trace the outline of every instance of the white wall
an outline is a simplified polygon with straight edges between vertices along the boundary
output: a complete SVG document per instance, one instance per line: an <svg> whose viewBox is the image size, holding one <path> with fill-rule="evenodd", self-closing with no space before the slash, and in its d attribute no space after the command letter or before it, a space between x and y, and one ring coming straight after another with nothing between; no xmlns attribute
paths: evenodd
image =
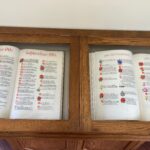
<svg viewBox="0 0 150 150"><path fill-rule="evenodd" d="M39 27L62 28L99 29L111 29L146 30L150 30L150 0L0 0L0 26L18 26Z"/></svg>

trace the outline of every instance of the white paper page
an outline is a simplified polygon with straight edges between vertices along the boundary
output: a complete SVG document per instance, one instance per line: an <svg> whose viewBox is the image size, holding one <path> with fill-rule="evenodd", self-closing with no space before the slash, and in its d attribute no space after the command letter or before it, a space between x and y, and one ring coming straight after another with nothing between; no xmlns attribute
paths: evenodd
<svg viewBox="0 0 150 150"><path fill-rule="evenodd" d="M0 48L0 118L8 118L10 113L10 108L13 97L13 93L15 81L17 68L18 57L19 53L19 49L15 47L6 45L1 45Z"/></svg>
<svg viewBox="0 0 150 150"><path fill-rule="evenodd" d="M124 50L110 50L108 51L94 52L95 57L94 60L94 70L93 75L95 78L93 89L95 95L94 96L94 109L94 114L92 114L92 119L99 120L135 120L139 119L139 106L136 87L134 74L133 67L132 54L130 51Z"/></svg>
<svg viewBox="0 0 150 150"><path fill-rule="evenodd" d="M137 86L140 104L141 116L141 120L150 121L150 54L136 54L133 56L134 58L135 73Z"/></svg>
<svg viewBox="0 0 150 150"><path fill-rule="evenodd" d="M90 78L90 100L91 104L90 102L91 108L91 115L94 121L95 119L96 111L95 107L96 103L95 99L97 99L95 97L96 93L95 89L95 85L97 82L96 81L96 77L94 73L95 71L95 67L96 69L95 64L95 57L96 57L95 53L91 53L93 52L89 53L89 64Z"/></svg>
<svg viewBox="0 0 150 150"><path fill-rule="evenodd" d="M61 119L62 115L62 105L63 75L64 55L64 51L51 51L35 50L31 50L27 49L21 51L18 65L17 82L16 80L15 92L13 101L13 105L11 113L11 118L15 119Z"/></svg>
<svg viewBox="0 0 150 150"><path fill-rule="evenodd" d="M94 67L91 66L94 66L94 62L93 64L94 60L94 55L95 57L94 53L89 53L89 67L90 81L90 88L91 86L90 91L90 96L91 102L90 100L91 104L90 102L91 106L91 114L93 114L93 118L95 118L94 115L95 114L94 111L94 78L93 74L94 70Z"/></svg>

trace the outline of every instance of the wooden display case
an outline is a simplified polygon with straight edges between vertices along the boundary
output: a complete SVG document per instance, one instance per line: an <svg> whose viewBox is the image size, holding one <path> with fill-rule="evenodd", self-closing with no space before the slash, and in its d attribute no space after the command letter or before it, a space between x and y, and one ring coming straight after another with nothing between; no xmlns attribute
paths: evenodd
<svg viewBox="0 0 150 150"><path fill-rule="evenodd" d="M134 53L138 53L141 52L145 53L150 53L150 33L148 32L118 31L98 31L93 34L92 35L92 30L91 33L86 37L81 38L80 42L81 44L81 68L82 72L81 77L81 101L80 99L81 106L80 104L81 108L80 107L82 114L79 116L82 116L82 129L87 132L93 133L94 137L105 138L110 138L114 140L128 139L133 140L140 140L144 139L149 140L150 134L150 122L138 121L94 121L91 119L90 106L90 97L89 76L89 67L87 67L89 63L89 55L90 47L94 46L101 47L102 50L115 48L120 49L124 48L127 49L132 49Z"/></svg>
<svg viewBox="0 0 150 150"><path fill-rule="evenodd" d="M35 134L39 135L44 133L69 132L78 131L79 129L79 75L79 48L78 39L77 37L73 37L57 35L51 35L51 32L48 30L38 30L28 29L22 30L24 29L17 29L11 28L7 30L7 28L3 29L4 28L0 28L0 45L4 44L15 45L23 47L28 47L32 46L32 48L35 47L41 47L44 49L45 44L47 48L51 46L67 45L69 48L70 53L70 57L69 80L69 92L69 112L68 119L64 120L47 120L49 121L43 120L18 120L4 119L0 119L0 131L1 135L11 135L15 134L20 135L27 134L31 135Z"/></svg>
<svg viewBox="0 0 150 150"><path fill-rule="evenodd" d="M122 47L134 47L134 51L142 52L143 47L150 53L150 32L130 31L114 31L78 30L56 29L49 29L27 28L20 28L0 27L0 44L8 43L13 44L11 43L26 44L47 44L54 45L65 44L69 45L70 49L70 57L69 90L69 116L68 120L53 121L29 120L18 120L0 119L0 136L19 136L23 137L28 136L32 137L35 136L47 137L56 138L80 138L78 139L87 138L97 138L106 140L150 140L150 122L136 121L94 121L91 119L90 104L90 98L89 75L89 50L91 46L109 47L113 46Z"/></svg>

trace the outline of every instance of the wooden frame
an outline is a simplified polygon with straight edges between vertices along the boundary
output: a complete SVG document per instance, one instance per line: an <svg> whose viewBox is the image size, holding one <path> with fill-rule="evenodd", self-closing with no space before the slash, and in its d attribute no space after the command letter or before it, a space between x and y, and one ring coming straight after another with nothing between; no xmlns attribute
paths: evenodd
<svg viewBox="0 0 150 150"><path fill-rule="evenodd" d="M7 135L12 135L18 133L16 134L22 133L20 135L23 133L33 134L56 132L69 132L78 131L79 125L79 73L79 49L78 38L76 37L59 36L57 35L51 36L50 32L47 32L47 34L39 33L34 33L34 30L29 33L24 32L18 33L14 33L12 34L11 32L7 33L2 33L2 30L0 30L0 42L4 43L5 42L10 43L14 42L15 43L19 43L26 44L24 43L33 44L68 44L70 47L70 71L69 76L70 80L69 85L70 89L69 90L69 119L67 120L50 121L34 120L17 120L1 119L0 122L0 133L3 134L7 133ZM19 28L18 31L20 31ZM76 113L73 112L76 111Z"/></svg>
<svg viewBox="0 0 150 150"><path fill-rule="evenodd" d="M90 114L90 94L89 79L88 56L89 50L89 45L105 45L107 46L112 45L119 46L123 45L128 46L139 46L150 47L150 32L130 31L114 31L82 30L53 29L24 28L20 28L0 27L0 42L35 43L64 44L69 44L71 52L70 73L70 107L69 112L70 116L69 120L53 121L43 121L5 120L0 120L0 136L19 136L23 137L27 136L59 138L76 138L80 139L85 138L89 139L92 138L97 138L105 140L150 140L150 122L132 121L92 121Z"/></svg>
<svg viewBox="0 0 150 150"><path fill-rule="evenodd" d="M119 139L128 139L132 140L143 139L149 139L150 137L150 129L149 131L150 126L150 122L138 121L95 121L91 120L90 105L90 97L89 76L89 68L87 67L89 63L89 56L88 58L89 51L89 47L90 45L109 46L143 46L145 47L150 46L150 37L146 36L146 33L145 36L147 37L142 37L139 35L144 35L142 31L141 34L137 34L137 32L128 32L128 34L122 34L126 32L116 31L105 31L107 32L102 32L102 35L90 36L85 37L80 39L81 47L81 68L82 72L81 79L81 101L82 116L84 116L82 119L83 131L93 133L95 137L101 137L103 134L103 137L112 137L118 139L119 136Z"/></svg>

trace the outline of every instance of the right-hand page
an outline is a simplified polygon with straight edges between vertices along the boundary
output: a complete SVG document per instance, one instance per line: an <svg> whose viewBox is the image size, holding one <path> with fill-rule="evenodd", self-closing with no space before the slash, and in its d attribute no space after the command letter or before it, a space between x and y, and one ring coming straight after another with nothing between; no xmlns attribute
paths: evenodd
<svg viewBox="0 0 150 150"><path fill-rule="evenodd" d="M64 52L62 51L51 51L37 50L23 49L25 50L21 50L19 59L17 76L14 96L11 114L10 118L15 119L61 119L62 113L62 101L63 79L63 72Z"/></svg>
<svg viewBox="0 0 150 150"><path fill-rule="evenodd" d="M136 54L132 57L134 58L135 73L137 86L139 99L140 105L141 116L141 120L150 121L150 54Z"/></svg>

